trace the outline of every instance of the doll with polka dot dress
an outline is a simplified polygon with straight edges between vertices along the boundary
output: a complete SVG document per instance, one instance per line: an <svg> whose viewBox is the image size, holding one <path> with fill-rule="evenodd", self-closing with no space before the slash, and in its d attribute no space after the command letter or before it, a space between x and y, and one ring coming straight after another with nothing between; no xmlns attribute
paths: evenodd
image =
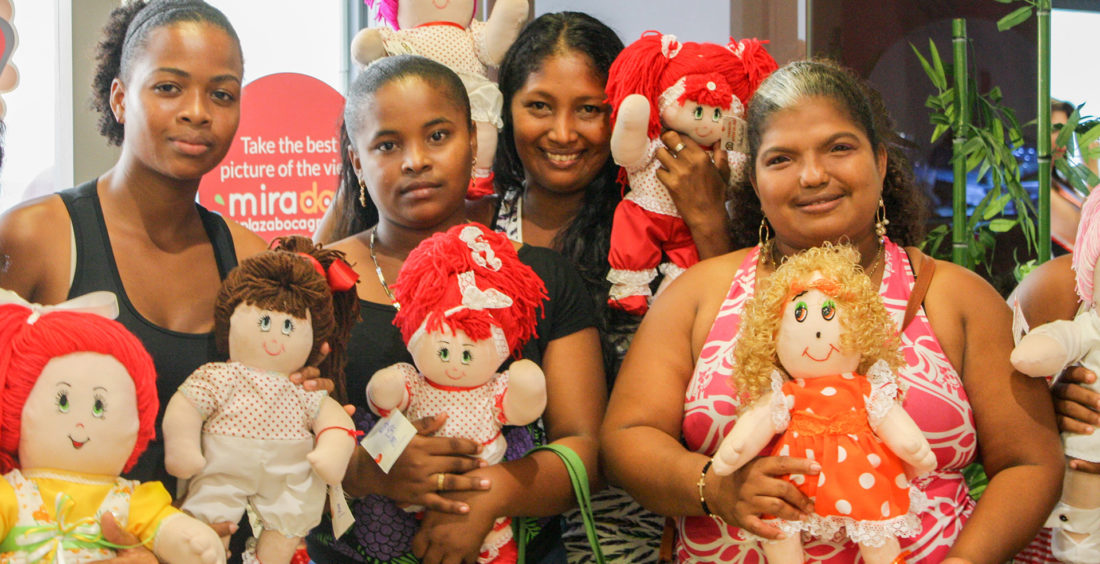
<svg viewBox="0 0 1100 564"><path fill-rule="evenodd" d="M447 413L446 422L436 435L472 439L484 445L479 457L494 465L503 459L507 444L501 429L505 425L526 425L541 416L547 402L545 375L539 366L526 358L512 362L506 371L497 370L534 335L538 314L547 295L544 283L532 269L521 262L510 239L476 223L459 225L424 240L411 252L402 267L392 291L400 309L394 320L416 364L399 363L374 373L365 390L371 410L384 416L396 408L413 420ZM509 518L499 518L482 544L479 562L516 562L516 549Z"/></svg>
<svg viewBox="0 0 1100 564"><path fill-rule="evenodd" d="M215 304L215 334L219 348L228 353L229 361L204 364L191 374L168 403L163 421L167 471L175 476L191 479L181 509L207 523L238 522L248 506L253 510L263 528L256 544L243 554L244 562L290 563L303 536L320 523L326 497L326 485L339 485L357 442L354 424L341 405L322 391L308 391L290 381L288 375L307 365L319 365L321 375L341 385L345 344L358 312L355 272L342 260L342 253L317 246L303 236L276 239L277 247L242 261L224 280Z"/></svg>
<svg viewBox="0 0 1100 564"><path fill-rule="evenodd" d="M721 145L724 123L743 124L749 99L766 76L778 66L757 39L747 39L727 45L678 41L675 36L649 31L622 51L611 66L606 86L613 125L610 147L615 162L623 167L620 179L631 187L614 213L609 260L610 306L638 315L647 312L651 294L650 284L657 276L658 266L668 282L700 259L687 226L657 173L661 165L656 153L664 147L659 135L666 129L677 131L713 153L712 159L724 155L730 166L730 186L743 181L747 162L744 136L727 136L730 146ZM673 157L683 146L670 148Z"/></svg>
<svg viewBox="0 0 1100 564"><path fill-rule="evenodd" d="M762 453L812 459L822 466L818 476L790 475L785 478L814 501L814 512L802 521L773 520L786 538L760 541L770 563L803 563L802 533L830 539L841 534L857 544L864 562L879 564L905 562L897 538L914 536L920 532L919 513L927 503L923 493L909 483L910 478L935 469L936 459L926 438L902 407L897 368L902 362L896 328L874 286L858 265L858 252L845 245L810 249L787 260L769 277L762 292L747 303L734 353L734 387L744 395L744 408L731 432L723 440L712 462L717 475L728 475ZM782 435L764 452L778 432Z"/></svg>

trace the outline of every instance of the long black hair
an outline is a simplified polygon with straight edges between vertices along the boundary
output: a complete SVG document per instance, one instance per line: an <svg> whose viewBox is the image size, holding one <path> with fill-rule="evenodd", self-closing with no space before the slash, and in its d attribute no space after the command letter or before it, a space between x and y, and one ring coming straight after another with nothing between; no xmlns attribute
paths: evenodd
<svg viewBox="0 0 1100 564"><path fill-rule="evenodd" d="M606 81L611 64L623 48L623 44L614 31L598 20L586 14L577 12L545 13L527 25L507 52L500 68L500 87L503 97L503 124L494 162L496 190L502 199L509 190L522 190L525 176L523 165L515 145L513 120L510 109L514 95L526 82L529 76L539 70L547 58L565 53L578 53L588 58L591 68L602 82ZM621 200L622 190L615 180L619 169L609 157L602 169L585 189L583 201L578 213L556 236L552 246L575 265L596 305L604 356L605 372L612 383L621 359L607 336L632 332L637 324L637 318L606 306L610 283L605 279L610 268L608 261L612 220L615 208Z"/></svg>

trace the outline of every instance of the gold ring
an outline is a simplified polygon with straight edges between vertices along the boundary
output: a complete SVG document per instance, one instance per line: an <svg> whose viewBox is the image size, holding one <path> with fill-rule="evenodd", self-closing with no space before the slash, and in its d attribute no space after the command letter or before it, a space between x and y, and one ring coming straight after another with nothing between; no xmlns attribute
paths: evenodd
<svg viewBox="0 0 1100 564"><path fill-rule="evenodd" d="M444 490L445 473L437 473L437 492L440 492Z"/></svg>
<svg viewBox="0 0 1100 564"><path fill-rule="evenodd" d="M674 156L676 155L685 148L685 144L681 142L682 143L678 143L673 149L672 152Z"/></svg>

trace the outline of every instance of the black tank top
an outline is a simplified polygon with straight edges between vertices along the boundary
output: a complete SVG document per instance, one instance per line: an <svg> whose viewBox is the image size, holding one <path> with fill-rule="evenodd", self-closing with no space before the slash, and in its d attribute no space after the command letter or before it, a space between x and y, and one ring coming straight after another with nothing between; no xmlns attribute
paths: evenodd
<svg viewBox="0 0 1100 564"><path fill-rule="evenodd" d="M191 334L172 331L155 325L141 315L130 301L120 278L94 180L59 193L69 213L76 241L76 268L68 297L73 298L93 291L102 290L115 292L119 303L119 322L138 337L153 358L157 372L157 387L160 406L156 422L156 437L128 475L133 480L161 480L174 494L175 480L164 471L164 453L161 438L161 421L164 409L180 384L199 366L208 362L225 360L225 356L218 353L213 333ZM204 228L213 248L220 277L224 278L237 264L235 250L229 228L220 216L196 204Z"/></svg>

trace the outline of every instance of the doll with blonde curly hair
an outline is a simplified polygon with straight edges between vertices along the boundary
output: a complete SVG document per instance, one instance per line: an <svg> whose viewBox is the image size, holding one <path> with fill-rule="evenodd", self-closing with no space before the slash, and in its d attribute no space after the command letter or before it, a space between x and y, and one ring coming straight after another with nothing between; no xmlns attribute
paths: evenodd
<svg viewBox="0 0 1100 564"><path fill-rule="evenodd" d="M859 265L859 253L849 246L827 246L808 250L785 261L768 280L762 292L746 305L739 341L734 348L734 388L744 392L744 410L712 461L719 475L730 474L761 453L777 433L782 433L769 454L812 459L822 466L819 475L808 481L804 475L790 475L786 478L814 501L814 512L801 521L775 520L786 538L763 543L769 562L803 562L801 532L828 538L842 533L858 545L865 562L882 564L905 561L896 537L917 535L921 529L918 515L926 501L923 494L909 483L910 477L935 469L936 460L929 443L901 405L901 391L896 371L902 362L897 330L879 295Z"/></svg>

